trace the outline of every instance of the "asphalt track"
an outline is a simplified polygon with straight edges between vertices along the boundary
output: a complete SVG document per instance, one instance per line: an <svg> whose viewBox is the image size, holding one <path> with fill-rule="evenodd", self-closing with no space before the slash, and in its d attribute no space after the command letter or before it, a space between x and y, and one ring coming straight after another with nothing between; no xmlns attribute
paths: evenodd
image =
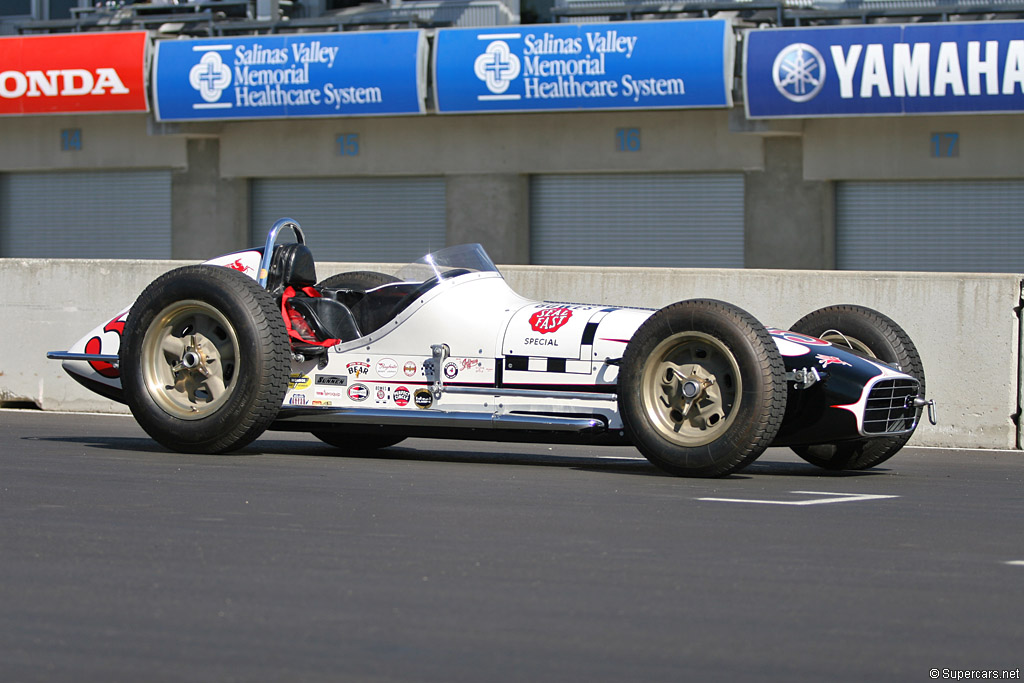
<svg viewBox="0 0 1024 683"><path fill-rule="evenodd" d="M665 477L630 450L414 440L374 455L343 457L306 435L271 433L236 455L211 457L172 454L153 444L129 418L0 410L0 681L437 681L904 681L949 680L961 670L1019 673L1024 664L1024 454L907 449L884 467L866 473L829 475L775 448L742 474L719 481Z"/></svg>

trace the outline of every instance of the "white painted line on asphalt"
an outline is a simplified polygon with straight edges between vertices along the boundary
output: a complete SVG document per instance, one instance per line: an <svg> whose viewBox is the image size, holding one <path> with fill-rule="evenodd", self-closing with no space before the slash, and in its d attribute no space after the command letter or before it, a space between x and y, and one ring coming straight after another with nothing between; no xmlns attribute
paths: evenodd
<svg viewBox="0 0 1024 683"><path fill-rule="evenodd" d="M1019 566L1024 566L1024 560L1016 560L1012 561L1008 561L1004 563L1008 565Z"/></svg>
<svg viewBox="0 0 1024 683"><path fill-rule="evenodd" d="M793 501L731 498L701 497L696 500L705 501L744 503L775 505L784 505L799 506L886 499L900 497L895 495L887 495L827 492L813 491L790 491L791 494L825 496L828 497Z"/></svg>

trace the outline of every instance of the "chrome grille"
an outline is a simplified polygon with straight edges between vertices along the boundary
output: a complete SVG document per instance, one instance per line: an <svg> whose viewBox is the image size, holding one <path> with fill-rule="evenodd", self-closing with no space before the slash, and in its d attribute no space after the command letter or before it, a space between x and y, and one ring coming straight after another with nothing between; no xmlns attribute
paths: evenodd
<svg viewBox="0 0 1024 683"><path fill-rule="evenodd" d="M906 378L880 380L871 387L866 402L863 423L863 434L868 435L900 434L911 431L916 425L918 411L913 402L919 392L919 384L917 380Z"/></svg>

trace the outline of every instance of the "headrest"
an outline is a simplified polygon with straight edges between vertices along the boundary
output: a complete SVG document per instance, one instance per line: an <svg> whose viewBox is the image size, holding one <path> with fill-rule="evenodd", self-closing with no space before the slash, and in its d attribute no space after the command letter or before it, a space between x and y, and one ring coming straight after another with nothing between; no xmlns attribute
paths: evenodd
<svg viewBox="0 0 1024 683"><path fill-rule="evenodd" d="M314 260L311 251L304 244L290 243L275 247L268 275L268 290L273 291L291 285L297 287L316 285L317 279Z"/></svg>

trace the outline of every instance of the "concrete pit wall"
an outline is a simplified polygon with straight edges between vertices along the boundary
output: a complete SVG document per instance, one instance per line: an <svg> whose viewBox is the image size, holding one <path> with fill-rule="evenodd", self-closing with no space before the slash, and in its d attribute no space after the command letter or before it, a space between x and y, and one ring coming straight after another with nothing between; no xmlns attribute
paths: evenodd
<svg viewBox="0 0 1024 683"><path fill-rule="evenodd" d="M1018 447L1020 328L1021 275L755 270L728 270L507 266L502 270L513 288L526 296L541 299L657 307L685 298L709 297L729 301L743 307L769 326L787 327L809 311L822 306L841 303L861 304L880 310L902 325L918 345L926 367L928 395L938 403L939 426L921 425L911 444L950 447L1010 449ZM6 293L2 308L8 331L0 337L0 405L35 405L45 410L127 412L125 407L87 392L64 373L58 362L45 360L47 350L63 350L127 305L156 276L184 262L151 261L0 259L0 288ZM367 269L394 272L396 265L318 263L320 277L336 272Z"/></svg>

